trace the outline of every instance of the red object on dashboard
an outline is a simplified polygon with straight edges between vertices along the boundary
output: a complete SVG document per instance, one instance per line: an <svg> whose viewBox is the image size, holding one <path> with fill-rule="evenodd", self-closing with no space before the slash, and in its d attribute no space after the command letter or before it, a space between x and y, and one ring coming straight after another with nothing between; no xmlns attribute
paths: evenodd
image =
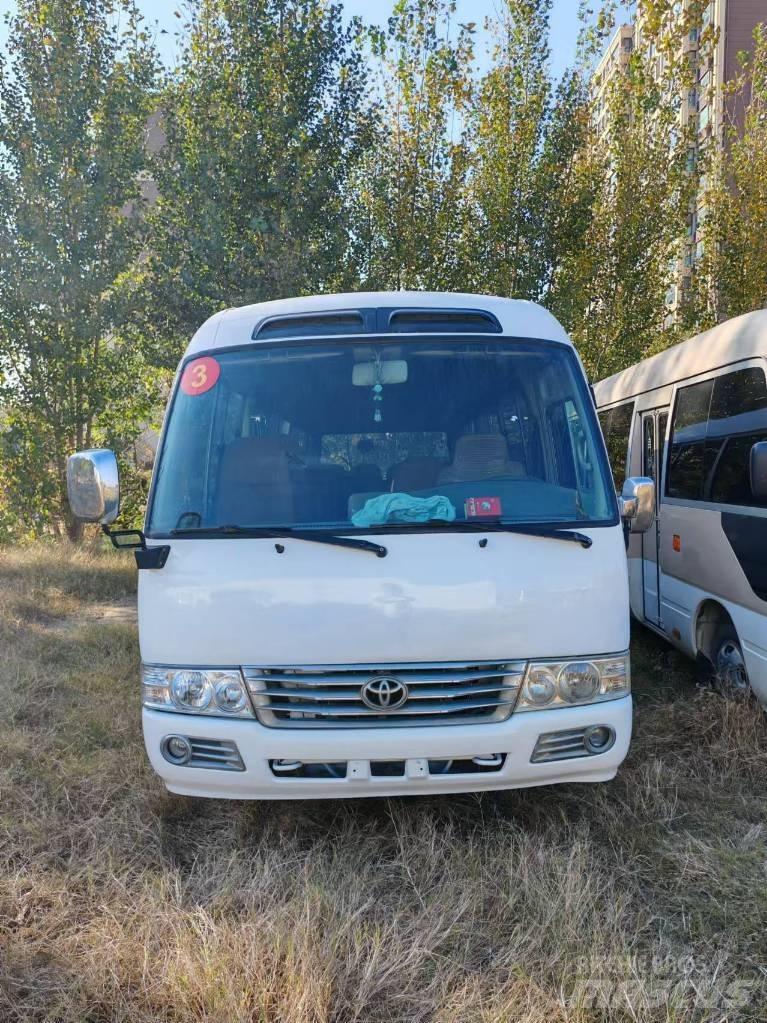
<svg viewBox="0 0 767 1023"><path fill-rule="evenodd" d="M502 510L501 499L498 497L473 497L466 499L464 507L466 518L481 517L500 517Z"/></svg>

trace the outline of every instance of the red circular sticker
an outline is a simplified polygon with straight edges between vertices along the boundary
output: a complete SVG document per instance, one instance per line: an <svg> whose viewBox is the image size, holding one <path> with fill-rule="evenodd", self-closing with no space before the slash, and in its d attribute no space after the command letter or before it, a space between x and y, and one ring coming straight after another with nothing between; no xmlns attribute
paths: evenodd
<svg viewBox="0 0 767 1023"><path fill-rule="evenodd" d="M185 394L192 395L203 394L215 385L220 375L220 365L213 357L203 357L191 361L184 370L180 382L180 388Z"/></svg>

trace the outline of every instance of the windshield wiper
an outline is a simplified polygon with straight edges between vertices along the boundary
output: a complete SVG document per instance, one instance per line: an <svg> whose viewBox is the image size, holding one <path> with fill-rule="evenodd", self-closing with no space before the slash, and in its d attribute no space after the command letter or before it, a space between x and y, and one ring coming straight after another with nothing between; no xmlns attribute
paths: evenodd
<svg viewBox="0 0 767 1023"><path fill-rule="evenodd" d="M389 549L379 544L359 538L339 536L335 534L312 530L302 530L291 527L249 527L233 525L222 525L218 526L177 528L170 531L172 536L230 536L263 537L274 539L289 538L367 551L375 554L380 558L386 557ZM277 543L278 553L283 553L284 547Z"/></svg>
<svg viewBox="0 0 767 1023"><path fill-rule="evenodd" d="M593 542L591 538L583 533L569 529L545 526L532 523L508 523L495 519L483 520L460 520L432 519L419 523L389 523L380 525L380 529L389 529L393 527L409 528L420 531L433 527L441 529L454 529L458 531L479 532L506 532L577 543L585 549L591 548Z"/></svg>

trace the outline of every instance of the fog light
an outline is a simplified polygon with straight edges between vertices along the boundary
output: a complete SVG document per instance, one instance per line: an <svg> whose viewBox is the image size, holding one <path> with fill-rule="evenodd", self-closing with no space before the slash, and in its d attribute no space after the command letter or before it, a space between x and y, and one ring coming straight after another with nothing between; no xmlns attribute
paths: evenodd
<svg viewBox="0 0 767 1023"><path fill-rule="evenodd" d="M188 763L192 755L192 748L189 740L182 736L171 735L165 738L162 743L161 750L163 757L172 764L181 765Z"/></svg>
<svg viewBox="0 0 767 1023"><path fill-rule="evenodd" d="M584 736L584 742L590 753L595 754L606 752L612 747L615 741L615 733L613 729L607 726L592 726L585 731Z"/></svg>

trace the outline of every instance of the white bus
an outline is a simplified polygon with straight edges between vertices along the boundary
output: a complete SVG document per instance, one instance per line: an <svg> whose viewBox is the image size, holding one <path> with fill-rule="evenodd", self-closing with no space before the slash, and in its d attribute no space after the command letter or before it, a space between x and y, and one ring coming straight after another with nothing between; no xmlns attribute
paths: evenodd
<svg viewBox="0 0 767 1023"><path fill-rule="evenodd" d="M102 449L73 455L69 465L70 502L79 518L101 522L118 546L136 546L144 737L151 764L173 792L197 796L274 799L431 793L608 780L626 756L631 734L628 581L620 512L634 530L650 525L654 500L652 483L634 480L617 501L594 406L578 356L559 322L537 305L481 296L397 292L327 296L273 302L220 312L200 327L181 362L167 413L142 532L111 531L120 500L115 455Z"/></svg>
<svg viewBox="0 0 767 1023"><path fill-rule="evenodd" d="M744 690L749 684L762 704L767 705L767 385L764 374L767 349L767 309L735 318L596 384L594 391L616 485L632 473L658 480L656 524L643 535L630 538L629 551L631 606L634 616L691 656L699 658L728 689Z"/></svg>

